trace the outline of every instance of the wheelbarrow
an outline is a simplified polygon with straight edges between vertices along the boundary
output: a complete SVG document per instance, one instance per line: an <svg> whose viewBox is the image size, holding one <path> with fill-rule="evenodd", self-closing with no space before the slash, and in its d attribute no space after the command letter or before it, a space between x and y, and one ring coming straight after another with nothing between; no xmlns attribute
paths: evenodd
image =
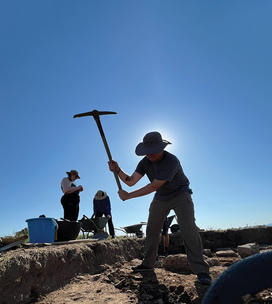
<svg viewBox="0 0 272 304"><path fill-rule="evenodd" d="M93 233L92 238L102 240L100 239L105 239L109 236L107 232L105 230L106 225L108 221L108 218L106 217L93 217L89 218L85 215L84 214L81 220L79 220L79 221L81 225L81 230L83 234L84 239L85 237L85 233L87 238L89 237L89 233Z"/></svg>
<svg viewBox="0 0 272 304"><path fill-rule="evenodd" d="M141 222L143 223L127 226L123 227L119 227L121 228L116 230L120 230L124 232L129 236L133 234L137 235L135 236L139 238L140 238L144 236L144 234L142 230L140 229L143 227L141 226L146 224L145 222Z"/></svg>
<svg viewBox="0 0 272 304"><path fill-rule="evenodd" d="M80 223L76 221L71 221L66 219L62 219L61 217L61 221L58 221L57 219L57 236L56 241L65 241L74 240L77 238L80 231Z"/></svg>

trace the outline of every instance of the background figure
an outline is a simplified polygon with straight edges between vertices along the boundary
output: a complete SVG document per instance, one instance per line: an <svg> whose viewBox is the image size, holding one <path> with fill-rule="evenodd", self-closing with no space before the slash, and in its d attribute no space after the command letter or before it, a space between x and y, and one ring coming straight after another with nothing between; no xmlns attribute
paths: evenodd
<svg viewBox="0 0 272 304"><path fill-rule="evenodd" d="M96 194L93 200L93 208L94 212L93 216L97 217L101 217L104 215L108 218L108 222L109 232L112 238L115 238L114 226L113 225L111 211L111 207L110 200L106 192L99 190Z"/></svg>
<svg viewBox="0 0 272 304"><path fill-rule="evenodd" d="M168 234L169 224L167 216L163 224L162 233L163 248L163 252L164 256L168 256L169 240L169 236Z"/></svg>
<svg viewBox="0 0 272 304"><path fill-rule="evenodd" d="M79 212L79 205L80 199L79 192L83 191L83 187L81 185L77 186L73 183L75 180L80 178L77 171L75 170L71 170L70 172L66 172L68 176L68 177L63 178L61 184L61 188L64 194L61 199L61 203L63 207L64 211L64 219L70 220L71 221L77 221Z"/></svg>

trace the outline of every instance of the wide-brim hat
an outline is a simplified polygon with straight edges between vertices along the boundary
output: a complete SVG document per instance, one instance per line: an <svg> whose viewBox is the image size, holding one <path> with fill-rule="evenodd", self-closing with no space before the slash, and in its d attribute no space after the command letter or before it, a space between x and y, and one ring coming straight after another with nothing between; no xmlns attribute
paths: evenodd
<svg viewBox="0 0 272 304"><path fill-rule="evenodd" d="M106 198L107 197L107 193L105 191L99 190L95 195L95 199L98 200L102 200Z"/></svg>
<svg viewBox="0 0 272 304"><path fill-rule="evenodd" d="M80 179L80 175L79 177L78 172L77 170L71 170L70 172L66 172L66 173L68 176L72 175L76 175L74 176L78 179Z"/></svg>
<svg viewBox="0 0 272 304"><path fill-rule="evenodd" d="M141 156L149 154L154 154L162 152L167 145L172 143L169 142L169 141L162 139L162 137L160 133L155 131L146 134L143 139L143 142L139 143L136 147L135 151L136 155Z"/></svg>

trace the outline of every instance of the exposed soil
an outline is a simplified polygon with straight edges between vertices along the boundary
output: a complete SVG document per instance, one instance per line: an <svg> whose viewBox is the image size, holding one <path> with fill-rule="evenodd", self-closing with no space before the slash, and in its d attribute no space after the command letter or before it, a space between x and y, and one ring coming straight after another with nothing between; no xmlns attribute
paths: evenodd
<svg viewBox="0 0 272 304"><path fill-rule="evenodd" d="M122 265L118 263L112 266L107 266L103 273L95 275L82 275L78 276L62 289L52 292L37 303L73 303L78 301L80 303L117 303L121 304L130 303L200 303L202 298L208 288L196 282L196 276L189 273L177 273L165 270L162 266L163 257L160 257L154 272L142 274L133 274L130 267L137 265L142 261L135 259ZM217 266L212 269L212 276L216 277L224 271L225 267Z"/></svg>
<svg viewBox="0 0 272 304"><path fill-rule="evenodd" d="M155 269L155 273L135 274L131 273L131 266L137 265L141 262L138 258L124 264L118 263L112 266L105 265L105 269L102 273L95 275L86 274L77 276L71 280L71 282L62 288L53 292L38 300L37 303L44 304L58 303L62 304L71 303L109 303L116 304L139 303L145 304L182 303L200 304L203 297L208 288L196 282L196 276L189 273L177 273L165 270L162 266L163 257L160 257ZM267 304L272 303L272 290L266 290L257 295L245 297L243 303L260 303ZM211 269L211 275L214 280L217 277L228 267L225 266L213 266Z"/></svg>
<svg viewBox="0 0 272 304"><path fill-rule="evenodd" d="M104 241L83 241L47 246L31 246L8 251L0 255L0 304L19 303L100 303L116 303L120 304L131 303L161 304L166 303L189 303L200 304L202 299L208 288L196 282L196 277L189 269L187 265L175 267L180 256L171 255L167 258L159 256L154 273L138 274L131 273L131 267L140 264L143 252L144 239L128 238ZM214 252L206 257L210 266L210 271L213 281L231 265L242 258L235 252L229 255L216 256ZM243 303L255 303L272 304L272 290L268 289L256 295L245 297ZM166 262L172 259L173 267L166 267ZM272 250L270 245L266 250Z"/></svg>

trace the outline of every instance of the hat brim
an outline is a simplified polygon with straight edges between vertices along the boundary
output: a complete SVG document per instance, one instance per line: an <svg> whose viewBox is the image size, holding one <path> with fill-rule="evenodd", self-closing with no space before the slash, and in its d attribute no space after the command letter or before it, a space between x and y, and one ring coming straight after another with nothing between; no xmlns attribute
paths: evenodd
<svg viewBox="0 0 272 304"><path fill-rule="evenodd" d="M150 154L156 154L162 152L167 145L171 143L169 142L164 140L160 143L153 144L155 143L150 144L144 143L142 142L137 145L135 151L136 155L141 156L147 155Z"/></svg>
<svg viewBox="0 0 272 304"><path fill-rule="evenodd" d="M70 172L66 172L67 175L69 176L71 174L71 170ZM77 173L76 178L76 179L80 179L80 177Z"/></svg>
<svg viewBox="0 0 272 304"><path fill-rule="evenodd" d="M95 198L94 196L95 200L102 200L106 198L108 196L106 192L105 191L103 196L97 195L95 195Z"/></svg>

